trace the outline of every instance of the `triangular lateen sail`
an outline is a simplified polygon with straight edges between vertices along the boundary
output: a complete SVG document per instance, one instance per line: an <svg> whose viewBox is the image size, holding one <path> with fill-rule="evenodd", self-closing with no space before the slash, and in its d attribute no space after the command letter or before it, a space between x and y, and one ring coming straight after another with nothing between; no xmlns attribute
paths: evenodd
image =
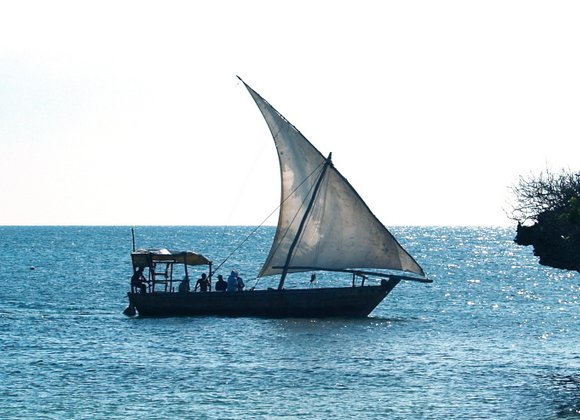
<svg viewBox="0 0 580 420"><path fill-rule="evenodd" d="M306 271L321 269L334 270L362 268L400 270L424 276L423 270L418 264L401 246L387 229L373 214L358 194L343 176L332 166L327 170L313 206L306 219L303 230L293 251L287 272ZM259 275L264 276L280 274L287 259L289 250L297 232L313 190L326 159L300 132L255 91L242 81L256 103L267 123L276 145L280 163L282 192L280 212L276 234L268 257Z"/></svg>

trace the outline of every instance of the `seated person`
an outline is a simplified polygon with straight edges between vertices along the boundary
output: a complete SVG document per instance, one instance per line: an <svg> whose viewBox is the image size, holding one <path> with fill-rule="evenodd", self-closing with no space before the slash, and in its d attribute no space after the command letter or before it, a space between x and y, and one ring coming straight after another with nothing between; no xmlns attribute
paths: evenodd
<svg viewBox="0 0 580 420"><path fill-rule="evenodd" d="M186 275L185 277L180 284L178 288L178 291L181 292L189 292L190 290L190 281L188 276Z"/></svg>
<svg viewBox="0 0 580 420"><path fill-rule="evenodd" d="M245 284L242 278L238 275L237 278L237 291L243 291Z"/></svg>
<svg viewBox="0 0 580 420"><path fill-rule="evenodd" d="M226 291L227 287L227 282L224 280L222 275L218 275L218 279L215 285L215 290L218 291Z"/></svg>
<svg viewBox="0 0 580 420"><path fill-rule="evenodd" d="M226 291L229 292L234 292L238 290L238 282L237 280L238 276L236 271L232 270L231 273L228 278Z"/></svg>

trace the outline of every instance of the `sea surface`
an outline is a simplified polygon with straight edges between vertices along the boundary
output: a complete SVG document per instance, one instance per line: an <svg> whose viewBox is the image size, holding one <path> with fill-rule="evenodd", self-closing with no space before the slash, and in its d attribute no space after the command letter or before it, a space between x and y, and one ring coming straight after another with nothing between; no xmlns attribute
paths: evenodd
<svg viewBox="0 0 580 420"><path fill-rule="evenodd" d="M417 259L434 282L428 285L404 281L365 319L277 319L210 317L143 319L123 316L131 271L131 230L127 227L0 227L0 419L162 419L167 418L202 419L294 418L317 419L345 418L433 419L543 419L580 418L580 274L540 266L531 249L513 244L514 228L395 227L391 229L402 245ZM246 240L253 227L137 227L136 247L196 250L213 259L224 275L237 268L250 287L269 249L273 228L263 228ZM296 287L308 285L308 274L291 280ZM275 286L262 279L256 287ZM320 276L321 286L330 279Z"/></svg>

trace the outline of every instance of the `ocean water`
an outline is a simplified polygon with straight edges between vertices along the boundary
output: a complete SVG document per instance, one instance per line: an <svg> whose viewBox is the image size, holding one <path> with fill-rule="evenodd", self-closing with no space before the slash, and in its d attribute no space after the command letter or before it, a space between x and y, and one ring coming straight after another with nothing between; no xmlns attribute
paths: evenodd
<svg viewBox="0 0 580 420"><path fill-rule="evenodd" d="M580 418L580 274L540 266L530 249L513 244L514 230L502 228L398 227L391 230L435 281L430 285L402 282L367 319L275 319L207 317L149 319L129 318L122 315L129 286L131 237L129 227L0 227L0 418L68 419L119 418L180 418L203 419L256 418L382 418L403 419L424 418L539 419ZM137 227L137 246L198 250L218 263L227 258L253 228L243 227ZM222 270L239 269L250 287L269 248L274 229L265 227L224 263Z"/></svg>

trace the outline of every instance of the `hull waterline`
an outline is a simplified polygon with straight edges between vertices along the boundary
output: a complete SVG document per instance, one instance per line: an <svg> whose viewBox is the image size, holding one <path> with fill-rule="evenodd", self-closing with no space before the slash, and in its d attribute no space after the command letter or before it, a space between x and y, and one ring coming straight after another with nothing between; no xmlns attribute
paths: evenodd
<svg viewBox="0 0 580 420"><path fill-rule="evenodd" d="M138 311L140 317L190 316L211 315L234 316L283 317L305 317L309 318L330 317L366 317L390 292L400 281L392 279L379 286L308 289L262 290L235 292L156 293L143 294L135 293L128 293L130 305Z"/></svg>

